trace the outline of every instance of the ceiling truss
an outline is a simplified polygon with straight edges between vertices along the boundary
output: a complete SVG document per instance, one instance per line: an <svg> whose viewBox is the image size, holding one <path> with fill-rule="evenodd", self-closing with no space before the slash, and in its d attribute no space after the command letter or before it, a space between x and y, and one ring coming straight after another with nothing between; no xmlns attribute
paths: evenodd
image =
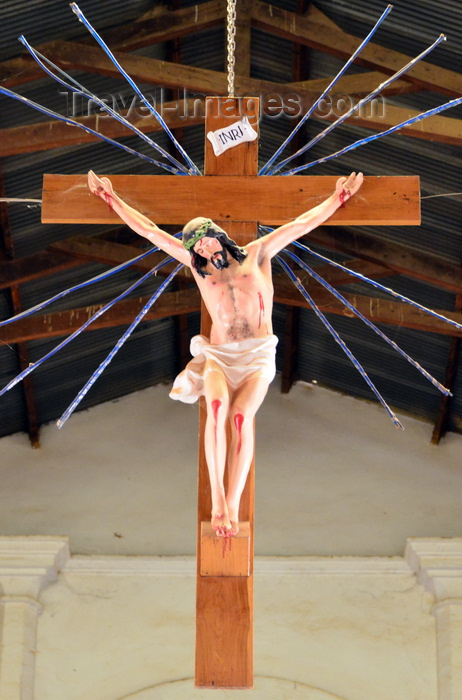
<svg viewBox="0 0 462 700"><path fill-rule="evenodd" d="M236 94L262 95L297 92L306 108L327 85L330 80L309 80L305 72L310 57L305 53L312 48L347 59L357 46L357 38L346 33L306 0L298 0L296 12L292 13L260 1L240 0L236 37ZM125 27L105 32L104 38L122 65L136 81L172 89L186 88L189 93L227 95L227 76L223 73L181 64L181 37L226 23L226 8L223 0L213 0L188 8L179 8L180 0L171 1L170 8L160 6ZM462 272L460 267L444 263L429 255L361 233L323 227L310 234L310 241L348 255L347 266L372 278L403 274L457 294L456 309L441 311L460 323L462 319ZM138 255L140 249L129 243L115 243L110 234L70 238L26 258L15 258L8 232L7 211L2 206L3 254L0 260L0 288L10 289L13 313L20 311L20 286L26 282L89 262L117 265ZM86 143L96 139L82 131L56 121L0 129L0 157ZM70 334L100 307L92 306L30 317L0 329L0 342L17 343L22 363L27 363L27 340ZM251 34L252 26L294 43L293 82L286 85L250 78ZM402 303L347 292L343 295L368 318L376 322L455 336L455 332L436 319ZM336 87L337 91L360 96L365 95L410 58L372 43L365 48L359 61L368 71L342 78ZM53 41L38 48L65 71L74 69L114 76L115 69L103 53L86 42ZM388 96L426 89L452 97L462 95L462 75L422 61L386 91ZM275 301L287 305L286 346L283 374L283 390L288 391L296 376L296 364L299 309L307 304L284 276L275 275ZM199 292L191 288L191 279L185 273L179 283L179 291L164 294L145 320L174 316L185 319L185 314L200 310ZM408 136L462 146L462 121L437 115L403 131ZM28 55L0 63L0 82L10 88L44 77L39 68ZM93 329L128 324L146 300L141 298L121 302L89 327ZM412 110L389 106L384 116L351 119L356 125L382 131L412 116ZM76 119L112 138L127 136L127 130L117 122L93 115ZM348 309L308 281L309 288L322 311L351 316ZM38 445L38 427L32 384L25 384L25 398L31 442ZM173 111L166 116L167 123L179 137L183 130L203 122L204 117L196 112L186 120ZM168 42L168 62L129 53L157 42ZM453 383L460 350L460 340L454 337L448 362L446 381ZM335 285L348 285L351 277L327 266L319 269L327 281ZM434 443L444 434L450 404L443 399L433 436ZM135 118L134 124L145 133L158 132L160 128L152 118ZM180 320L177 330L181 338L181 354L185 356L186 336L185 326ZM150 269L160 258L155 255L137 265L141 270ZM272 106L263 100L264 109Z"/></svg>

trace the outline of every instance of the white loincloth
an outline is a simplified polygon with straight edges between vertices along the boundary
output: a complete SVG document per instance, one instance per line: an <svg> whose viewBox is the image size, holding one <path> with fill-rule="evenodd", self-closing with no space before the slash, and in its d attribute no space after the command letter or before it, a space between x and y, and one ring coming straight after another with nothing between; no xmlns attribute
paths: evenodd
<svg viewBox="0 0 462 700"><path fill-rule="evenodd" d="M248 379L255 377L265 377L270 384L276 373L275 358L278 339L274 334L261 338L253 338L217 345L212 345L207 338L199 334L191 339L190 350L193 358L176 378L170 393L170 398L187 403L194 403L204 392L204 370L206 361L210 359L217 363L223 371L229 387L235 389Z"/></svg>

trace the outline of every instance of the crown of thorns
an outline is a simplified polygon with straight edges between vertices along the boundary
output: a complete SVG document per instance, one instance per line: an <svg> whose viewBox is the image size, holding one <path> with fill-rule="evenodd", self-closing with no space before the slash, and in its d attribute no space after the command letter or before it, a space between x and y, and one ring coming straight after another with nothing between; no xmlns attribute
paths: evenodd
<svg viewBox="0 0 462 700"><path fill-rule="evenodd" d="M198 240L202 238L207 235L208 230L213 226L213 220L207 219L201 224L187 241L183 243L184 247L188 250L194 247Z"/></svg>

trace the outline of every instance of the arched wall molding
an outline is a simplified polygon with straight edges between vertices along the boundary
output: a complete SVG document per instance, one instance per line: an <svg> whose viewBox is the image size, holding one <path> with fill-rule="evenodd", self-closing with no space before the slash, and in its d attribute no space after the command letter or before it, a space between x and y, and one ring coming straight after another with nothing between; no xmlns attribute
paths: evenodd
<svg viewBox="0 0 462 700"><path fill-rule="evenodd" d="M254 679L254 687L252 693L252 700L348 700L348 699L297 681L282 678L256 675ZM194 688L194 677L184 679L165 682L123 697L116 700L210 700L211 689ZM242 689L226 690L226 700L242 700ZM219 689L213 692L215 698Z"/></svg>

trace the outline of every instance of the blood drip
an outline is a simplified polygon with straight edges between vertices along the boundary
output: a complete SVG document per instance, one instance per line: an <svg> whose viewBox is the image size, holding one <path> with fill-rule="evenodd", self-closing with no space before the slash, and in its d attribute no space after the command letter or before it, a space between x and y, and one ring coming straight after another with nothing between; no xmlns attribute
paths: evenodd
<svg viewBox="0 0 462 700"><path fill-rule="evenodd" d="M229 545L229 550L231 553L232 549L232 541L233 535L229 535L225 534L222 538L223 542L222 543L222 557L225 558L226 550Z"/></svg>
<svg viewBox="0 0 462 700"><path fill-rule="evenodd" d="M237 413L234 417L234 422L236 429L238 433L239 439L238 443L237 452L239 454L241 449L242 441L241 436L242 430L242 426L244 419L244 418L243 414L239 413Z"/></svg>
<svg viewBox="0 0 462 700"><path fill-rule="evenodd" d="M98 190L100 194L100 196L104 199L108 206L111 211L113 210L113 206L112 195L108 192L104 191L102 187L101 186Z"/></svg>
<svg viewBox="0 0 462 700"><path fill-rule="evenodd" d="M221 405L221 401L217 399L212 401L212 408L214 419L215 424L214 428L215 432L215 441L216 443L217 433L217 417L218 411Z"/></svg>
<svg viewBox="0 0 462 700"><path fill-rule="evenodd" d="M258 328L260 328L261 327L262 317L264 313L264 305L263 298L260 292L258 292L259 302L259 319Z"/></svg>
<svg viewBox="0 0 462 700"><path fill-rule="evenodd" d="M346 202L349 199L350 195L350 194L344 190L342 190L339 195L339 199L340 201L341 207L344 207Z"/></svg>

